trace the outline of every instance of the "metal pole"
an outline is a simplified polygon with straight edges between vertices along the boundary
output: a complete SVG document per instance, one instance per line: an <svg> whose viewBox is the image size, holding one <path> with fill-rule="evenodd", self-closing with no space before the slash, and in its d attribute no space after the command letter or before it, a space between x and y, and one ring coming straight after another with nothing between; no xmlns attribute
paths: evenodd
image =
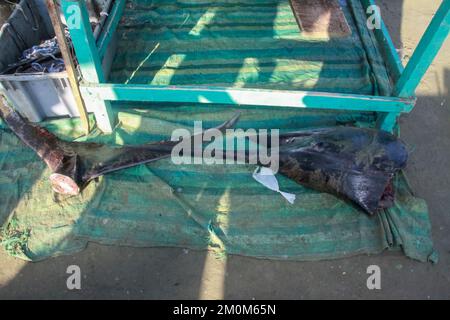
<svg viewBox="0 0 450 320"><path fill-rule="evenodd" d="M78 84L78 82L76 70L69 47L66 39L64 30L60 19L59 12L57 8L55 0L46 0L46 3L51 20L60 49L65 65L71 87L73 94L79 113L82 125L87 135L90 131L90 127L88 115Z"/></svg>
<svg viewBox="0 0 450 320"><path fill-rule="evenodd" d="M401 97L410 97L414 96L417 87L436 56L443 45L450 31L450 0L444 0L436 13L408 63L405 68L396 85L395 91L395 95Z"/></svg>

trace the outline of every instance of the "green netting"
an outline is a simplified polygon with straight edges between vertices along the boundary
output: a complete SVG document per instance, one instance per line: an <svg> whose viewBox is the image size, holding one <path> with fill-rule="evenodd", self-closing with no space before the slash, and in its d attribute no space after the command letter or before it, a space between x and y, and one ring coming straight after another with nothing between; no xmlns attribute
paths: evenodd
<svg viewBox="0 0 450 320"><path fill-rule="evenodd" d="M397 199L394 208L371 218L352 205L331 195L305 188L284 177L279 177L281 190L297 194L296 204L291 205L278 194L267 189L251 178L255 167L250 165L175 165L168 159L110 174L90 184L79 196L66 197L53 193L48 179L49 171L31 150L26 147L4 126L0 131L0 215L3 225L1 243L10 254L29 260L39 260L51 256L82 250L90 240L104 244L139 246L170 246L200 249L212 248L219 253L239 254L257 257L302 260L330 259L363 253L374 254L386 249L403 250L407 256L423 261L434 257L426 202L414 197L402 176L396 179ZM212 127L231 117L235 111L228 106L168 105L127 105L122 103L118 109L119 124L112 135L106 136L94 133L84 140L105 142L111 144L132 144L169 138L174 128L187 128L192 130L194 120L204 120L204 127ZM320 127L352 122L361 125L369 125L373 119L373 114L338 113L323 111L300 111L292 109L242 108L242 116L238 128L279 128L284 131L314 126ZM50 130L67 139L72 139L81 135L77 121L65 119L44 123Z"/></svg>
<svg viewBox="0 0 450 320"><path fill-rule="evenodd" d="M396 179L397 201L392 209L370 218L354 206L331 195L305 188L283 177L279 177L281 190L297 194L296 204L290 205L280 195L265 188L252 178L254 165L175 165L168 159L110 174L90 184L78 197L66 197L53 193L48 180L49 172L45 165L8 130L3 127L0 131L0 220L2 224L1 243L10 254L29 260L39 260L51 256L82 250L90 240L105 244L140 246L174 246L201 249L212 248L219 252L259 257L310 260L344 257L360 253L373 254L388 249L403 250L407 256L420 260L436 259L433 251L428 214L425 202L414 197L402 175ZM238 0L202 1L139 0L129 1L118 32L120 41L110 80L116 82L167 84L217 85L290 89L307 89L375 94L385 94L390 91L388 78L374 41L363 25L365 18L359 1L348 0L343 9L352 30L350 38L312 39L301 34L287 0ZM119 124L111 135L92 134L84 140L116 144L133 144L170 138L174 129L183 128L192 129L194 120L202 120L204 128L215 126L231 118L235 111L232 107L189 104L136 104L116 103ZM371 126L375 119L372 113L340 112L263 107L238 107L243 111L238 128L273 128L285 131L352 123L361 126ZM67 139L75 139L81 135L77 121L65 119L44 123L50 130Z"/></svg>
<svg viewBox="0 0 450 320"><path fill-rule="evenodd" d="M308 90L376 95L389 95L391 88L386 69L372 34L367 31L366 16L359 0L341 1L342 8L352 32L350 36L322 38L303 34L298 25L288 0L222 0L218 1L192 0L179 1L171 0L133 0L128 2L118 30L119 43L110 78L111 82L162 85L200 85L282 89L289 90Z"/></svg>

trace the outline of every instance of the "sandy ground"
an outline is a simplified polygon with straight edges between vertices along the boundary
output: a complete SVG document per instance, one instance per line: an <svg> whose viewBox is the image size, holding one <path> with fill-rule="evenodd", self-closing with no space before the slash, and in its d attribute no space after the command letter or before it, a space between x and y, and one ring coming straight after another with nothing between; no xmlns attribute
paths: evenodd
<svg viewBox="0 0 450 320"><path fill-rule="evenodd" d="M0 25L1 25L6 21L10 14L12 10L11 9L11 5L6 3L2 3L4 2L0 3Z"/></svg>
<svg viewBox="0 0 450 320"><path fill-rule="evenodd" d="M0 250L0 299L13 298L45 298L84 299L105 298L194 299L203 298L253 299L348 298L360 299L371 298L380 299L400 298L427 299L450 298L450 184L450 40L448 40L418 90L419 101L413 112L401 119L402 137L415 147L408 169L408 176L417 196L426 199L430 209L435 246L440 254L440 262L436 265L413 261L400 254L386 253L375 256L360 256L347 259L308 263L260 260L232 255L225 260L218 260L207 253L165 248L145 249L103 246L92 244L84 251L75 255L51 259L38 263L28 263L10 257ZM406 61L409 57L439 4L440 0L380 0L382 12L398 48L402 46ZM74 263L82 269L82 290L69 291L66 287L66 268ZM382 290L369 291L366 286L367 267L373 264L380 266L382 274Z"/></svg>

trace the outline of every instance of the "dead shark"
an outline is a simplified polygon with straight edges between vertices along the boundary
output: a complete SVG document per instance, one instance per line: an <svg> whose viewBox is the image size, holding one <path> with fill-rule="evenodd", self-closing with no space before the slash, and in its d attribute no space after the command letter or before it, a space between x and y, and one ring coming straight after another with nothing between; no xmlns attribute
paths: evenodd
<svg viewBox="0 0 450 320"><path fill-rule="evenodd" d="M406 167L408 153L405 144L395 136L387 132L371 129L351 127L335 127L293 132L280 135L276 152L279 152L279 172L300 184L320 191L330 193L351 201L370 214L392 206L394 199L394 188L392 182L394 175ZM93 179L108 173L170 157L173 149L180 141L164 141L153 143L115 147L97 143L68 142L61 139L42 127L29 123L10 107L0 103L0 114L11 130L27 145L35 151L51 170L50 180L54 191L63 194L76 195ZM216 128L222 132L235 125L239 118L239 114ZM241 154L235 153L236 158L248 158L249 153ZM196 136L190 136L191 141L195 141ZM272 147L269 138L267 148Z"/></svg>

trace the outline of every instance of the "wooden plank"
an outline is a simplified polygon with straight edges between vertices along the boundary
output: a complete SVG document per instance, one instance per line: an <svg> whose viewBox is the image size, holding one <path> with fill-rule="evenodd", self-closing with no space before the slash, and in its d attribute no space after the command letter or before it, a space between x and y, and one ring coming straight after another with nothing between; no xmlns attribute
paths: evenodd
<svg viewBox="0 0 450 320"><path fill-rule="evenodd" d="M101 63L89 18L88 10L85 1L76 0L62 0L61 3L62 9L66 19L73 44L80 67L83 79L87 81L96 83L105 81Z"/></svg>
<svg viewBox="0 0 450 320"><path fill-rule="evenodd" d="M72 92L78 111L82 125L86 134L89 134L90 130L90 125L87 111L83 100L81 94L78 84L78 78L72 56L66 38L65 33L60 20L60 14L55 0L47 0L46 3L51 20L64 62L67 74L72 91Z"/></svg>
<svg viewBox="0 0 450 320"><path fill-rule="evenodd" d="M85 83L80 85L85 96L90 95L94 98L100 98L108 100L160 102L177 102L196 103L242 105L286 107L303 108L311 108L341 110L371 111L384 112L410 112L414 106L416 99L401 99L393 97L380 97L346 94L332 94L317 92L270 90L235 88L225 88L198 86L162 86L119 84L89 84Z"/></svg>
<svg viewBox="0 0 450 320"><path fill-rule="evenodd" d="M351 35L351 30L338 1L336 0L290 0L292 9L303 34L312 37L345 37Z"/></svg>

